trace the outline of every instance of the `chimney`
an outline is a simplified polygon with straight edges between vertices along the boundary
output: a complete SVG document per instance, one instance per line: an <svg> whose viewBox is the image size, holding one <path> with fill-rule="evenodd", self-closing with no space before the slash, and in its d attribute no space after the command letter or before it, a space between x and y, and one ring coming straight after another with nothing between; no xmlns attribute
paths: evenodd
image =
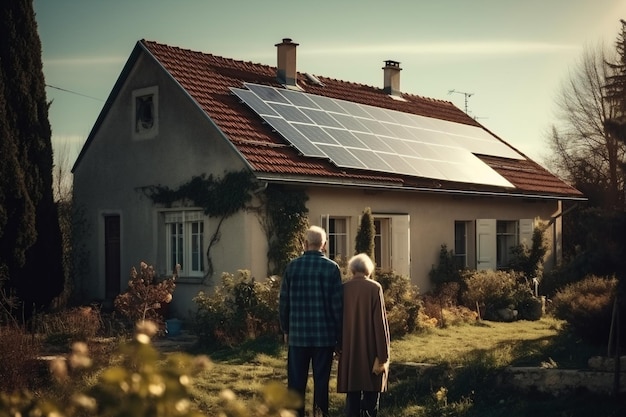
<svg viewBox="0 0 626 417"><path fill-rule="evenodd" d="M288 87L291 86L297 86L296 52L297 43L293 43L290 38L284 38L281 43L275 45L277 48L277 81Z"/></svg>
<svg viewBox="0 0 626 417"><path fill-rule="evenodd" d="M386 60L385 65L382 69L384 70L384 92L392 96L401 96L400 83L400 62L395 61L391 60Z"/></svg>

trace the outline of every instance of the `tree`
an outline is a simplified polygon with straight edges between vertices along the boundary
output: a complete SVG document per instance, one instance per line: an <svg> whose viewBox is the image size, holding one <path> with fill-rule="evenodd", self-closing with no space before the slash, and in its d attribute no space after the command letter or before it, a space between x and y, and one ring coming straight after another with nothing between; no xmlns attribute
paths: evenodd
<svg viewBox="0 0 626 417"><path fill-rule="evenodd" d="M610 208L624 207L624 174L620 169L620 164L625 161L626 146L615 138L606 127L606 121L613 119L616 115L617 108L604 97L604 88L614 71L607 63L606 54L600 47L595 50L587 48L584 53L582 59L562 88L557 100L560 122L558 126L553 126L549 142L552 152L552 160L547 162L557 174L570 182L587 196L591 206Z"/></svg>
<svg viewBox="0 0 626 417"><path fill-rule="evenodd" d="M61 241L57 210L52 193L52 160L51 129L49 123L41 56L41 44L38 34L32 2L28 0L16 0L2 3L0 7L0 97L0 221L0 266L6 270L9 277L9 288L15 291L24 304L26 315L34 308L47 307L63 288L64 276L62 264Z"/></svg>
<svg viewBox="0 0 626 417"><path fill-rule="evenodd" d="M607 78L605 88L605 96L608 103L614 110L612 117L605 120L605 129L623 145L626 145L626 20L620 20L622 25L621 32L618 36L616 42L616 47L618 58L616 62L607 62L607 64L612 71L612 75ZM622 161L621 168L623 173L626 172L626 164Z"/></svg>
<svg viewBox="0 0 626 417"><path fill-rule="evenodd" d="M366 207L363 212L355 241L355 249L356 253L365 253L375 262L374 250L375 244L374 246L375 229L374 222L370 208Z"/></svg>

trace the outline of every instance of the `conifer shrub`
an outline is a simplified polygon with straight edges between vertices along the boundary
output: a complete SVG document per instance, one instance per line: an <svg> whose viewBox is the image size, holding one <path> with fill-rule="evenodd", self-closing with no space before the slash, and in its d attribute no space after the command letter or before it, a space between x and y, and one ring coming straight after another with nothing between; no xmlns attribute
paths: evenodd
<svg viewBox="0 0 626 417"><path fill-rule="evenodd" d="M589 343L602 344L607 342L609 336L613 306L617 292L618 280L614 277L602 277L591 274L582 280L567 285L557 292L552 301L551 311L554 316L567 322L571 330Z"/></svg>

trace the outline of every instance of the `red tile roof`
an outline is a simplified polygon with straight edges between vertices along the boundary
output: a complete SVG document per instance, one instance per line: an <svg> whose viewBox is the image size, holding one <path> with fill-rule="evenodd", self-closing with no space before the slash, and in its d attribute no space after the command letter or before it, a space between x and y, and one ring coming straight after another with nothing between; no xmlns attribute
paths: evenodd
<svg viewBox="0 0 626 417"><path fill-rule="evenodd" d="M250 165L256 175L263 177L315 179L321 181L383 184L401 187L438 190L443 189L450 190L574 198L583 197L580 192L562 181L531 160L516 160L476 155L515 186L515 190L490 186L448 182L429 179L341 168L325 160L301 156L297 151L267 125L258 116L231 93L230 87L242 87L244 82L282 87L277 81L275 67L231 59L143 40L139 42L190 95L225 134ZM298 73L298 84L305 92L471 125L482 127L479 123L449 102L408 94L401 94L405 101L393 100L380 88L318 76L323 86L312 84L303 74Z"/></svg>

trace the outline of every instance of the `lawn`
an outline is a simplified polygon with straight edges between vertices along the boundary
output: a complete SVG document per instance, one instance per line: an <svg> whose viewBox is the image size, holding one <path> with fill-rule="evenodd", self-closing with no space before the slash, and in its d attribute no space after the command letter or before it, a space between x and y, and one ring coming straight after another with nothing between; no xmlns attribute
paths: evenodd
<svg viewBox="0 0 626 417"><path fill-rule="evenodd" d="M554 396L536 393L507 392L499 388L495 376L505 366L540 366L542 362L552 360L559 368L578 369L585 366L590 356L606 354L606 346L590 347L568 334L560 321L548 318L537 321L519 321L511 323L481 322L431 330L392 341L392 362L389 391L381 396L381 416L510 416L626 416L626 406L623 399L593 395L582 390L570 396ZM286 348L275 339L250 342L233 349L195 351L207 354L215 364L211 372L197 379L194 392L199 407L208 415L213 415L219 401L219 393L224 388L231 388L244 402L256 398L261 388L271 380L286 384ZM335 364L331 381L331 416L341 416L344 396L335 392ZM407 364L422 363L432 365L423 372L416 372L414 366ZM307 401L313 396L309 391Z"/></svg>

